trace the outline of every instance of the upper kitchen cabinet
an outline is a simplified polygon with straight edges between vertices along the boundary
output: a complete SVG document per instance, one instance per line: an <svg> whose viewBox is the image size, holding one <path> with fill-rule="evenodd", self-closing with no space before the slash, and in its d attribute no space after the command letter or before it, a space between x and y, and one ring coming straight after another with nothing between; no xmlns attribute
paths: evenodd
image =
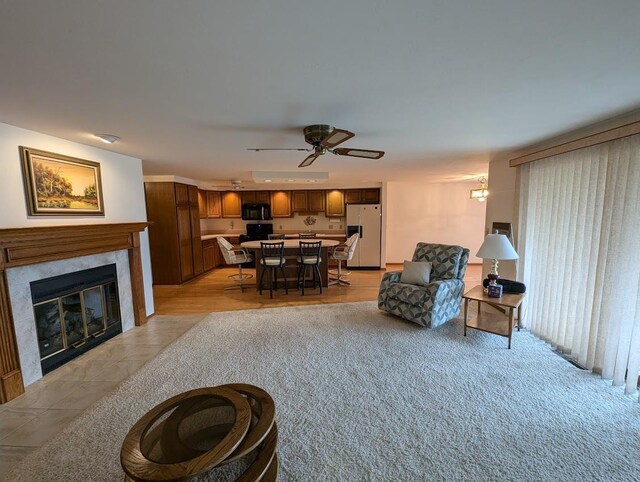
<svg viewBox="0 0 640 482"><path fill-rule="evenodd" d="M380 203L380 189L364 189L363 192L362 196L363 198L362 202L367 203L377 204Z"/></svg>
<svg viewBox="0 0 640 482"><path fill-rule="evenodd" d="M269 191L243 191L242 194L242 203L251 203L270 204L270 198Z"/></svg>
<svg viewBox="0 0 640 482"><path fill-rule="evenodd" d="M345 201L343 191L339 190L330 190L326 192L326 205L325 210L326 216L331 217L341 217L345 216Z"/></svg>
<svg viewBox="0 0 640 482"><path fill-rule="evenodd" d="M376 204L380 202L380 189L352 189L350 190L345 190L345 203L351 204L356 203L367 203Z"/></svg>
<svg viewBox="0 0 640 482"><path fill-rule="evenodd" d="M293 191L291 196L292 204L292 212L308 212L308 196L306 191Z"/></svg>
<svg viewBox="0 0 640 482"><path fill-rule="evenodd" d="M222 216L221 201L221 193L217 191L206 191L207 201L207 218L219 218Z"/></svg>
<svg viewBox="0 0 640 482"><path fill-rule="evenodd" d="M271 213L272 217L276 218L281 217L291 217L292 215L291 195L290 191L270 191Z"/></svg>
<svg viewBox="0 0 640 482"><path fill-rule="evenodd" d="M304 212L316 213L325 211L325 195L324 191L311 191L306 190L302 191L292 191L292 211L306 213Z"/></svg>
<svg viewBox="0 0 640 482"><path fill-rule="evenodd" d="M207 195L206 191L199 189L198 192L198 207L199 217L200 219L208 217L207 216Z"/></svg>
<svg viewBox="0 0 640 482"><path fill-rule="evenodd" d="M236 191L221 192L222 218L241 218L241 207L242 203L241 194Z"/></svg>
<svg viewBox="0 0 640 482"><path fill-rule="evenodd" d="M308 191L308 199L309 211L314 212L320 212L325 211L325 204L326 206L325 197L325 191L319 191L313 190L315 191Z"/></svg>

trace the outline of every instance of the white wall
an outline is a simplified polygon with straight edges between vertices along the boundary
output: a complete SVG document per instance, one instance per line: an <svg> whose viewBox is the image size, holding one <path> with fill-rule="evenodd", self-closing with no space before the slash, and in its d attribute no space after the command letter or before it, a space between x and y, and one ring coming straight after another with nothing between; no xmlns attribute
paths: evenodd
<svg viewBox="0 0 640 482"><path fill-rule="evenodd" d="M0 160L2 167L2 176L0 176L0 190L2 202L0 202L0 228L12 228L61 225L142 222L147 220L145 202L141 160L94 147L73 142L5 124L0 124ZM28 217L19 150L19 145L94 161L100 162L105 216ZM151 314L154 309L148 238L146 231L141 234L141 248L146 306L147 314Z"/></svg>
<svg viewBox="0 0 640 482"><path fill-rule="evenodd" d="M386 263L401 263L406 259L411 259L417 242L427 242L459 245L469 248L471 252L469 263L480 263L480 259L474 256L484 239L485 210L487 204L469 199L470 189L478 187L478 183L433 183L417 182L388 182L386 186Z"/></svg>

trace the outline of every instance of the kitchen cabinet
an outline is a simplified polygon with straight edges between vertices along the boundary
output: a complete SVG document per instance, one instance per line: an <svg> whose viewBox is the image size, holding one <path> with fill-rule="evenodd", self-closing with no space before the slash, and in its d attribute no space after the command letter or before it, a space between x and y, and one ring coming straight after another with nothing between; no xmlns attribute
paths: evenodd
<svg viewBox="0 0 640 482"><path fill-rule="evenodd" d="M376 204L380 203L380 189L366 189L362 190L362 202L365 203L369 203Z"/></svg>
<svg viewBox="0 0 640 482"><path fill-rule="evenodd" d="M219 218L222 216L221 201L221 193L217 191L207 191L206 194L207 202L207 218Z"/></svg>
<svg viewBox="0 0 640 482"><path fill-rule="evenodd" d="M291 195L290 191L270 191L271 199L271 214L273 218L290 217L292 216Z"/></svg>
<svg viewBox="0 0 640 482"><path fill-rule="evenodd" d="M308 212L308 197L306 191L293 191L291 196L292 204L292 212Z"/></svg>
<svg viewBox="0 0 640 482"><path fill-rule="evenodd" d="M349 190L345 190L345 203L351 204L354 203L367 203L376 204L380 202L380 189L351 189Z"/></svg>
<svg viewBox="0 0 640 482"><path fill-rule="evenodd" d="M202 241L203 265L204 271L208 271L214 268L221 266L224 262L218 243L217 238Z"/></svg>
<svg viewBox="0 0 640 482"><path fill-rule="evenodd" d="M306 212L317 213L325 210L325 195L324 191L310 190L304 190L300 191L292 191L291 200L292 198L292 211L306 213Z"/></svg>
<svg viewBox="0 0 640 482"><path fill-rule="evenodd" d="M198 189L194 186L189 186L189 196L190 230L192 248L193 272L194 276L202 275L203 269L200 221L198 199Z"/></svg>
<svg viewBox="0 0 640 482"><path fill-rule="evenodd" d="M270 204L270 195L269 191L243 191L241 196L243 205L245 203L253 203Z"/></svg>
<svg viewBox="0 0 640 482"><path fill-rule="evenodd" d="M315 191L308 191L308 198L309 210L312 212L320 212L325 211L325 191L319 191L313 190Z"/></svg>
<svg viewBox="0 0 640 482"><path fill-rule="evenodd" d="M144 184L148 219L151 223L149 230L149 237L153 278L154 284L178 284L193 278L203 272L202 251L200 225L200 213L198 199L198 187L180 183L166 182L148 182Z"/></svg>
<svg viewBox="0 0 640 482"><path fill-rule="evenodd" d="M236 191L221 192L221 208L223 218L241 218L241 207L242 203L241 194Z"/></svg>
<svg viewBox="0 0 640 482"><path fill-rule="evenodd" d="M207 218L207 208L208 210L207 201L207 195L206 191L199 189L198 192L198 206L199 216L202 220L202 218Z"/></svg>
<svg viewBox="0 0 640 482"><path fill-rule="evenodd" d="M339 190L330 190L326 192L326 203L325 212L327 217L341 217L345 216L345 204L344 195L343 191Z"/></svg>

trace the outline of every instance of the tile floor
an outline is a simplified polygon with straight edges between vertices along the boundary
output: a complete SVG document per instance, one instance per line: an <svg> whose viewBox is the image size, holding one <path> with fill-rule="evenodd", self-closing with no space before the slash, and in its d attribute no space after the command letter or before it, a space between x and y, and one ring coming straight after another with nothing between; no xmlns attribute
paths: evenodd
<svg viewBox="0 0 640 482"><path fill-rule="evenodd" d="M165 347L202 319L207 313L172 316L156 315L144 326L135 328L108 341L51 373L29 386L23 395L8 403L0 405L0 479L25 456L45 443L96 401L113 391L124 380L134 373L149 360L154 357Z"/></svg>

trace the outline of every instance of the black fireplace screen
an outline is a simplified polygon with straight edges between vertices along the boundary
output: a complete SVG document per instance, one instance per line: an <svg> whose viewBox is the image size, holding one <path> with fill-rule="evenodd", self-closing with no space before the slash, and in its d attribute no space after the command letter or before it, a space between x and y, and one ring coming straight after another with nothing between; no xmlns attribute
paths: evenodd
<svg viewBox="0 0 640 482"><path fill-rule="evenodd" d="M116 266L113 264L31 282L31 288L37 334L43 372L46 373L116 335L122 332L116 275Z"/></svg>

